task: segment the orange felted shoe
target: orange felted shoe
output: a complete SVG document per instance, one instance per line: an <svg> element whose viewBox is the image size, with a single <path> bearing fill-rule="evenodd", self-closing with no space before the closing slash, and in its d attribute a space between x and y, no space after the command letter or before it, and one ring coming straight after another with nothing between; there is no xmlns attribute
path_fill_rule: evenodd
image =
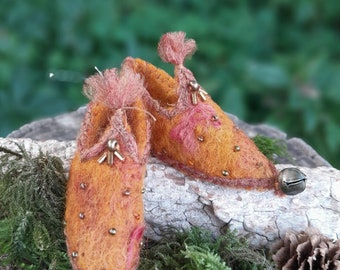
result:
<svg viewBox="0 0 340 270"><path fill-rule="evenodd" d="M278 190L277 170L274 166L258 149L252 140L245 135L229 118L223 110L212 100L208 94L197 82L191 71L184 67L183 62L186 57L194 53L196 45L194 40L185 40L185 33L181 32L165 34L161 39L158 47L159 53L163 61L175 64L175 74L174 78L162 70L140 59L127 58L124 64L133 68L135 72L143 76L149 95L146 99L147 108L157 119L152 127L151 150L153 155L188 174L220 185L250 189L269 189Z"/></svg>
<svg viewBox="0 0 340 270"><path fill-rule="evenodd" d="M85 82L85 90L91 98L78 141L78 147L70 169L66 196L65 229L68 251L73 269L93 270L104 269L128 270L137 268L144 227L143 194L143 184L149 152L149 142L150 130L142 99L145 89L139 75L125 67L119 75L116 69L111 69L88 78Z"/></svg>

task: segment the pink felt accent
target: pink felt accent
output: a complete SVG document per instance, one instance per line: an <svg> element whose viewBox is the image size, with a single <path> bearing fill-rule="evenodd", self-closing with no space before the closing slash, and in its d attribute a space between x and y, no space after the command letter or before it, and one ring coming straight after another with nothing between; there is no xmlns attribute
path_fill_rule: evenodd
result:
<svg viewBox="0 0 340 270"><path fill-rule="evenodd" d="M138 162L137 151L137 146L136 141L134 137L131 133L127 131L123 122L124 114L125 113L122 109L118 109L111 118L109 125L111 128L105 130L105 131L100 138L98 142L89 148L85 148L86 142L86 137L82 136L86 132L81 132L81 136L79 136L78 141L78 148L80 152L81 158L84 161L93 158L101 153L106 149L108 140L119 136L122 140L118 143L125 149L121 149L128 153L130 157L132 157L134 161ZM85 120L89 121L86 117Z"/></svg>
<svg viewBox="0 0 340 270"><path fill-rule="evenodd" d="M169 33L163 35L160 40L158 47L158 51L160 56L164 62L168 62L177 65L182 65L186 57L193 54L196 49L196 42L192 39L186 40L185 37L187 35L183 32L175 32Z"/></svg>
<svg viewBox="0 0 340 270"><path fill-rule="evenodd" d="M136 267L137 265L136 259L138 259L139 258L138 253L139 255L140 246L144 231L145 226L143 225L141 225L139 226L133 230L130 236L130 241L128 246L127 255L126 270L135 269L132 267Z"/></svg>
<svg viewBox="0 0 340 270"><path fill-rule="evenodd" d="M177 94L179 97L178 103L177 107L181 106L185 107L196 106L192 104L191 94L191 91L189 91L189 82L192 81L196 81L195 77L194 76L191 71L183 66L176 66L175 69L175 78L178 82L178 86L176 90Z"/></svg>
<svg viewBox="0 0 340 270"><path fill-rule="evenodd" d="M172 114L182 111L192 106L191 93L189 90L189 82L192 81L196 81L196 80L192 72L183 65L186 57L192 55L196 49L196 45L195 41L191 39L187 40L185 38L186 34L183 32L175 32L171 33L168 33L162 36L159 42L158 46L158 50L159 54L163 61L171 63L175 65L175 79L178 85L176 91L176 92L179 97L175 110L173 110Z"/></svg>
<svg viewBox="0 0 340 270"><path fill-rule="evenodd" d="M91 100L86 116L82 125L80 135L78 139L78 148L80 152L81 159L84 161L94 157L106 150L107 140L119 137L123 140L119 143L124 146L125 150L134 161L138 162L146 158L148 152L144 153L143 157L138 157L137 144L133 134L127 131L123 119L126 119L126 110L132 110L135 108L129 106L138 99L147 93L145 89L143 80L139 74L135 73L131 67L127 65L123 65L120 72L115 68L106 70L102 73L94 75L85 80L84 92ZM92 128L92 123L91 106L97 102L101 103L111 109L116 110L112 116L108 114L109 124L105 130L101 135L97 143L89 147L87 143L88 140L86 136L88 129Z"/></svg>
<svg viewBox="0 0 340 270"><path fill-rule="evenodd" d="M142 80L139 74L135 73L132 69L127 66L123 66L120 72L115 68L105 70L103 73L93 75L85 80L84 91L87 96L91 99L95 101L100 102L104 104L108 107L112 109L116 109L128 106L132 104L136 99L142 96L145 91Z"/></svg>
<svg viewBox="0 0 340 270"><path fill-rule="evenodd" d="M198 125L204 126L206 127L213 126L217 128L222 125L220 121L211 121L212 117L216 115L216 111L207 103L202 102L183 113L180 121L177 126L171 129L170 133L170 137L179 143L183 144L185 150L192 154L193 154L199 145L199 142L195 134L195 127Z"/></svg>
<svg viewBox="0 0 340 270"><path fill-rule="evenodd" d="M92 157L96 155L102 151L106 147L103 145L99 146L98 144L94 147L92 147L88 148L88 138L87 134L92 127L92 122L93 120L91 111L92 111L95 104L92 102L90 102L87 107L87 110L83 121L81 125L80 132L80 133L77 140L77 146L80 152L81 158L82 160L87 159Z"/></svg>

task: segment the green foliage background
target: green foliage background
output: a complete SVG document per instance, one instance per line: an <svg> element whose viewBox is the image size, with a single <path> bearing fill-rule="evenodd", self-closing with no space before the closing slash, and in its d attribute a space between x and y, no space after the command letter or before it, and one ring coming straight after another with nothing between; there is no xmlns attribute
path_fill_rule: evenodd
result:
<svg viewBox="0 0 340 270"><path fill-rule="evenodd" d="M337 150L340 146L340 109L340 4L339 0L274 0L270 1L230 0L220 1L182 0L144 1L140 0L108 1L63 0L53 1L34 0L24 1L1 0L0 19L0 136L6 136L9 132L34 119L55 115L66 111L70 111L87 102L81 93L82 78L94 72L94 65L101 69L118 66L127 55L143 58L170 71L171 67L163 64L157 55L156 48L160 36L165 32L182 30L187 32L187 36L196 40L199 50L187 64L193 71L200 82L226 111L236 114L242 119L252 123L261 122L269 123L287 132L289 136L298 136L307 141L335 166L340 168L340 156ZM49 72L55 72L57 81L49 79Z"/></svg>

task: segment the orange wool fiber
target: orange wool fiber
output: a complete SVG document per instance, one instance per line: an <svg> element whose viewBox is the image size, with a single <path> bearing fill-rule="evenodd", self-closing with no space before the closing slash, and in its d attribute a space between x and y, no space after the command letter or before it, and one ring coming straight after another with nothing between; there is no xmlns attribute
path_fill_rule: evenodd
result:
<svg viewBox="0 0 340 270"><path fill-rule="evenodd" d="M145 96L147 108L157 119L152 127L151 144L151 151L153 155L188 174L219 185L249 189L272 189L279 193L276 168L258 149L252 140L237 127L226 114L210 97L205 91L201 93L205 97L205 101L196 91L197 103L192 102L192 96L194 92L190 84L191 80L197 82L192 73L181 64L175 67L175 78L172 77L164 71L140 59L127 58L124 64L132 68L144 78L144 83L149 95ZM176 48L169 54L169 45L166 50L168 55L176 54ZM172 55L169 62L177 62ZM166 39L172 39L171 34L167 34ZM171 44L177 43L171 40ZM181 52L186 51L182 47ZM165 40L161 39L164 45ZM204 89L197 84L200 89ZM163 44L158 46L162 48Z"/></svg>
<svg viewBox="0 0 340 270"><path fill-rule="evenodd" d="M121 164L117 162L114 166L114 171L108 164L102 164L103 168L98 168L98 163L96 159L80 162L78 154L73 161L70 173L67 194L67 204L65 216L66 225L65 230L67 241L68 253L70 257L73 269L125 269L136 269L139 259L139 250L142 239L131 239L132 232L139 228L144 228L144 214L142 197L143 185L143 180L145 172L140 165L134 164L128 164L132 160L127 160ZM71 255L76 253L76 258ZM127 191L130 195L124 195ZM132 241L133 246L129 247Z"/></svg>
<svg viewBox="0 0 340 270"><path fill-rule="evenodd" d="M125 270L138 269L139 256L144 228L144 217L143 200L144 180L149 149L150 129L148 116L145 112L144 104L140 96L133 100L121 99L121 108L117 102L117 107L113 109L108 107L109 103L103 103L101 99L93 98L88 107L78 140L78 148L70 168L66 197L65 226L65 231L68 253L73 269L90 270L107 269ZM105 153L110 154L107 145L108 140L116 140L119 146L118 150L123 160L113 154L113 164L109 164L107 156L100 164L99 160ZM130 84L124 91L134 91ZM101 87L95 86L94 91L101 91ZM116 86L110 90L115 91Z"/></svg>

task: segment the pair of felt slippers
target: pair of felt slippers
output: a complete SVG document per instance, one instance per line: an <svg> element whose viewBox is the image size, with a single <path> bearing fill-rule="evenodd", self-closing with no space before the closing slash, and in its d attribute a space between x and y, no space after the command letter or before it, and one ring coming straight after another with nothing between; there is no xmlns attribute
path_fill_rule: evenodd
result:
<svg viewBox="0 0 340 270"><path fill-rule="evenodd" d="M137 269L144 228L143 191L147 160L150 154L191 176L220 185L238 188L266 190L271 189L278 194L294 194L299 193L293 187L299 183L298 191L301 192L301 173L292 171L278 173L274 165L261 153L253 142L234 124L197 81L191 71L184 67L184 59L194 53L196 45L194 40L187 40L183 31L163 35L157 47L162 60L175 66L174 78L164 71L141 59L126 58L119 71L115 68L101 71L85 80L84 91L91 99L82 126L78 140L78 147L70 169L66 198L65 229L68 251L73 269Z"/></svg>

